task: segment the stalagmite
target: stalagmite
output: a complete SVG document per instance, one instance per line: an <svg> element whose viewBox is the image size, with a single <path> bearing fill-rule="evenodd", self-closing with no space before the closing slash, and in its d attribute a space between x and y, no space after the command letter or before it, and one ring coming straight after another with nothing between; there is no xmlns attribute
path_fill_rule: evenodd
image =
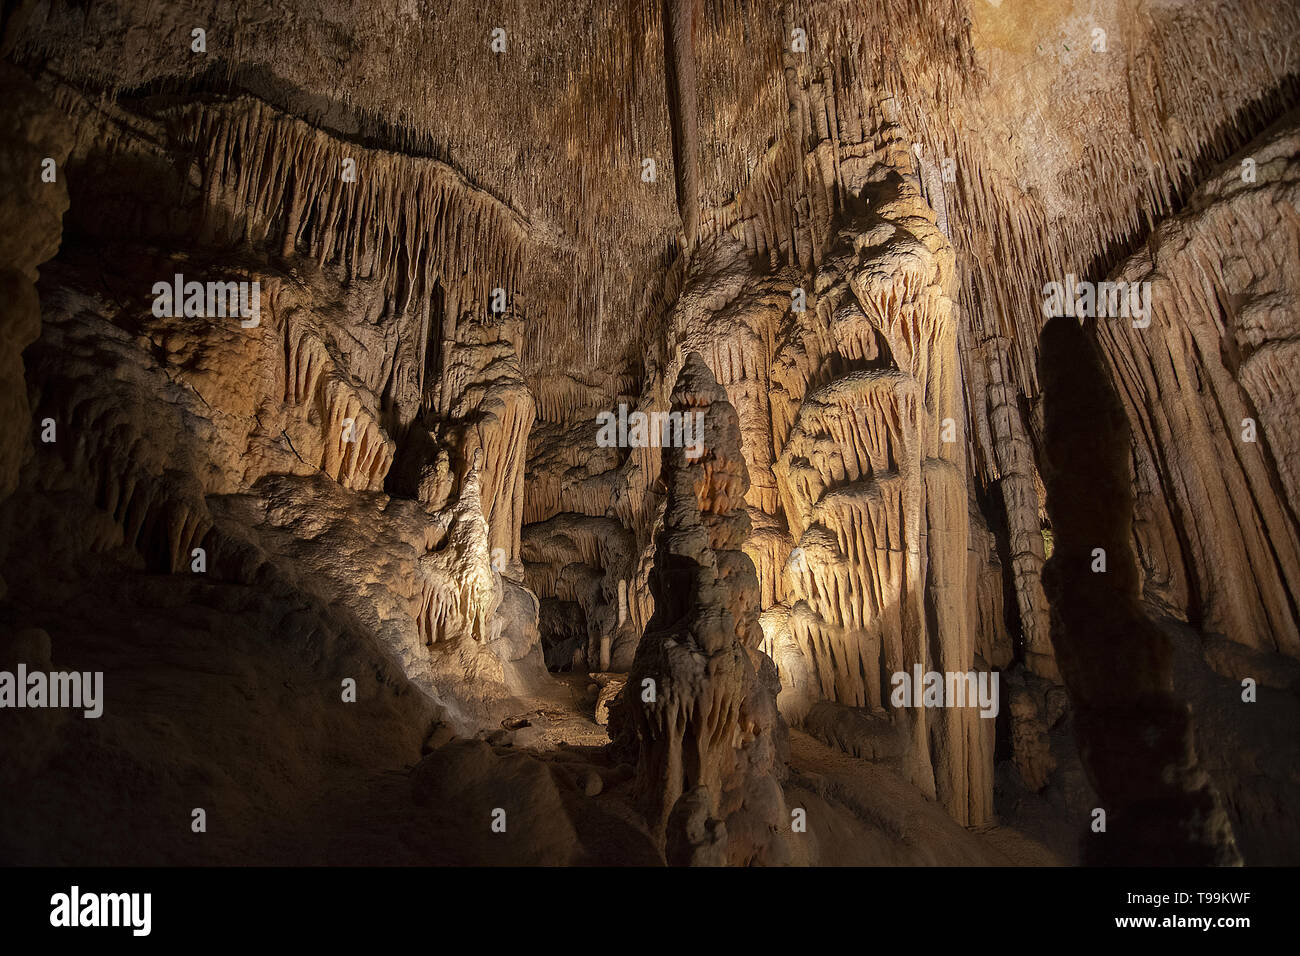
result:
<svg viewBox="0 0 1300 956"><path fill-rule="evenodd" d="M682 800L700 800L697 813L726 827L721 855L728 863L781 862L788 853L776 833L786 815L777 772L785 727L776 713L774 667L761 650L757 580L750 560L741 549L750 527L743 500L749 484L740 446L738 417L697 352L688 354L672 395L672 409L704 414L704 456L692 461L681 448L666 454L663 476L668 492L664 525L657 540L652 585L657 607L639 646L622 698L618 732L621 745L637 756L640 799L653 834L670 843L702 836L669 828Z"/></svg>

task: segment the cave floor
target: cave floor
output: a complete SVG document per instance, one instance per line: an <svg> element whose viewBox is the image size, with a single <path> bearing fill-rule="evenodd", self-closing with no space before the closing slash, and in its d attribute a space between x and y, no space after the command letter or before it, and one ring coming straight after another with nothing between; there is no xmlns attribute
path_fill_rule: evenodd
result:
<svg viewBox="0 0 1300 956"><path fill-rule="evenodd" d="M889 767L846 754L799 730L791 729L789 775L785 787L788 806L823 803L826 809L809 829L823 831L818 841L820 862L849 865L932 863L983 865L1060 866L1065 862L1043 844L1012 827L996 824L966 829L953 821L938 803L929 799ZM525 720L507 735L512 747L546 758L562 753L567 758L590 760L605 772L612 769L604 747L610 742L606 728L594 722L595 695L591 676L577 672L551 673L554 685L536 696L518 699L512 716L502 723L508 727ZM622 802L630 796L617 784L604 797Z"/></svg>

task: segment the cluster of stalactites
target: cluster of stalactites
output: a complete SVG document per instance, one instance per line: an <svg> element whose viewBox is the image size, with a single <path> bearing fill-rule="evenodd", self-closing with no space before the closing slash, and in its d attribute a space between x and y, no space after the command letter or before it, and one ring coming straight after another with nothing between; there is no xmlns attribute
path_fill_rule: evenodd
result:
<svg viewBox="0 0 1300 956"><path fill-rule="evenodd" d="M1162 16L1132 16L1113 32L1111 57L1127 55L1128 82L1092 94L1088 113L1098 119L1098 135L1111 128L1121 131L1098 146L1079 150L1079 162L1053 185L1060 194L1052 209L1073 211L1067 219L1051 211L1040 198L1021 189L998 155L1002 147L948 125L916 123L910 103L908 122L927 155L952 158L957 172L954 182L942 186L951 224L950 234L967 273L959 301L970 324L971 349L1002 336L1011 342L1005 375L1026 395L1037 394L1036 342L1044 320L1042 289L1048 281L1063 281L1066 274L1097 278L1115 264L1116 253L1129 247L1179 204L1210 166L1230 155L1295 97L1295 82L1284 71L1288 50L1300 29L1300 7L1261 0L1219 0L1183 6ZM1000 470L993 449L982 442L975 455L979 472L996 478ZM972 408L978 433L989 431L981 405Z"/></svg>
<svg viewBox="0 0 1300 956"><path fill-rule="evenodd" d="M480 303L486 312L493 290L501 287L509 297L518 287L529 228L518 214L441 162L357 146L337 138L247 96L232 102L187 106L172 116L181 142L203 155L204 237L217 241L243 242L284 255L308 255L345 282L355 278L377 279L398 310L430 294L437 283L466 303Z"/></svg>

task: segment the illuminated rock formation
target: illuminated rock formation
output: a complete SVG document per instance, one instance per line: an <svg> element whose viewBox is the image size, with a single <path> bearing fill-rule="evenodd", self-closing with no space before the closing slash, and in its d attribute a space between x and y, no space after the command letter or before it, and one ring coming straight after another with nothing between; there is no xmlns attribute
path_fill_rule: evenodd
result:
<svg viewBox="0 0 1300 956"><path fill-rule="evenodd" d="M578 605L587 631L580 648L581 660L592 671L627 670L641 632L628 614L627 592L636 572L636 555L633 536L612 519L564 513L528 526L524 541L525 582L540 597Z"/></svg>
<svg viewBox="0 0 1300 956"><path fill-rule="evenodd" d="M668 841L676 862L702 852L707 860L737 864L783 861L787 854L776 831L785 824L786 813L779 783L779 764L785 730L775 707L775 668L761 650L757 577L742 547L750 529L743 499L749 487L736 414L697 352L688 354L672 394L672 410L703 415L704 452L698 459L688 458L686 448L666 451L663 480L668 489L663 528L658 535L651 584L656 610L641 641L623 694L618 732L637 759L640 800L653 833ZM714 850L684 850L682 840L692 845L718 842Z"/></svg>
<svg viewBox="0 0 1300 956"><path fill-rule="evenodd" d="M1250 860L1276 860L1276 849L1294 838L1295 829L1271 810L1292 784L1295 748L1265 728L1293 723L1292 677L1300 651L1300 616L1296 608L1300 538L1296 516L1294 429L1288 425L1294 402L1297 231L1294 219L1300 141L1293 112L1217 170L1190 198L1185 211L1163 223L1149 241L1111 275L1113 281L1150 286L1150 315L1141 320L1114 318L1095 321L1097 343L1132 435L1133 515L1130 532L1145 613L1160 622L1173 646L1176 698L1189 702L1197 725L1197 752L1225 803L1239 849ZM1244 703L1242 686L1247 680L1259 685L1257 702ZM1250 784L1227 766L1251 765Z"/></svg>
<svg viewBox="0 0 1300 956"><path fill-rule="evenodd" d="M841 233L842 251L831 255L816 280L817 310L794 314L775 363L786 394L800 400L775 469L795 548L788 564L790 603L806 610L791 617L791 629L820 681L822 698L878 712L888 707L890 674L909 672L915 663L942 671L969 671L974 667L973 610L967 595L969 517L958 433L955 312L950 299L952 251L903 179L872 195L871 217L855 220ZM914 745L910 772L922 789L935 791L961 822L978 822L991 813L991 732L969 711L944 710L933 716L941 726L927 729L924 709L894 715L909 725Z"/></svg>
<svg viewBox="0 0 1300 956"><path fill-rule="evenodd" d="M65 291L46 304L47 334L30 358L39 415L57 419L65 440L50 445L34 472L47 487L60 487L62 470L88 476L90 496L112 517L118 534L86 543L97 552L126 545L159 570L190 574L197 563L214 576L256 576L263 564L348 607L464 729L489 719L513 693L524 693L540 674L536 600L503 574L517 574L524 448L533 407L503 325L486 330L478 314L464 314L447 329L443 359L422 382L405 371L412 334L430 334L431 308L391 311L394 293L377 280L357 278L345 293L335 277L308 263L284 267L262 257L246 231L229 234L230 191L271 187L235 181L254 172L224 167L224 184L209 190L194 219L205 229L223 221L217 251L160 253L154 247L124 243L112 250L125 293L116 301L82 291L68 270ZM159 277L213 276L258 284L260 309L255 317L174 314L149 295ZM68 165L90 172L90 163L106 163L107 177L139 160L148 148L138 129L118 115L107 122L114 153L105 161L83 135ZM393 320L376 325L369 317L386 314ZM358 311L339 308L340 295Z"/></svg>
<svg viewBox="0 0 1300 956"><path fill-rule="evenodd" d="M1201 767L1248 862L1293 863L1300 854L1300 434L1296 429L1298 5L1267 0L500 0L489 5L246 0L236 10L140 0L8 4L0 14L0 625L40 662L102 656L147 704L104 730L63 729L22 767L88 766L123 793L140 768L177 785L135 813L114 804L69 835L59 860L96 845L93 828L116 813L127 836L103 857L183 859L152 818L164 803L212 785L226 810L251 821L277 801L332 807L333 760L356 770L340 806L385 803L383 845L405 862L989 862L988 828L1029 826L1063 860L1096 796L1083 776L1100 724L1157 727L1151 764L1181 768L1175 794L1159 789L1132 751L1097 776L1105 801L1202 800ZM1131 437L1132 520L1100 522L1125 584L1110 621L1146 635L1155 661L1129 688L1159 699L1156 718L1109 698L1087 654L1052 630L1078 630L1080 517L1050 491L1040 338L1053 283L1151 283L1150 325L1098 319L1089 328ZM995 673L1003 681L998 719L894 701L900 673ZM609 414L705 413L704 455L623 430L612 440L599 423ZM74 788L15 807L0 850L47 863L25 834L68 809ZM539 832L453 832L461 815L524 793L519 816ZM256 289L256 315L207 306ZM238 742L269 728L256 760L242 766ZM196 686L192 709L156 689ZM342 705L339 683L357 678L361 696Z"/></svg>
<svg viewBox="0 0 1300 956"><path fill-rule="evenodd" d="M1300 658L1300 528L1297 524L1299 441L1287 418L1295 408L1298 350L1294 320L1300 305L1300 228L1291 213L1300 194L1300 133L1293 113L1283 125L1269 132L1218 171L1193 195L1185 212L1163 224L1149 242L1110 277L1116 282L1150 285L1149 327L1121 318L1098 322L1098 340L1135 435L1137 510L1134 531L1146 594L1183 613L1190 623L1248 647Z"/></svg>

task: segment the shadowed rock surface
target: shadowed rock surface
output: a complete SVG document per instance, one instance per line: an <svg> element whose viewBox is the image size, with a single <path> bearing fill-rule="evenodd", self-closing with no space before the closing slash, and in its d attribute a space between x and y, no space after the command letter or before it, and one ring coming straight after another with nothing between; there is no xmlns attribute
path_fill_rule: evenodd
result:
<svg viewBox="0 0 1300 956"><path fill-rule="evenodd" d="M1222 802L1197 757L1190 706L1174 694L1172 641L1141 609L1137 559L1129 535L1133 506L1128 422L1095 348L1078 321L1060 316L1048 322L1042 334L1041 374L1044 385L1045 483L1056 548L1045 569L1045 583L1053 612L1052 636L1063 678L1075 709L1075 731L1082 759L1105 810L1104 829L1088 837L1084 853L1086 861L1114 865L1139 865L1157 860L1186 865L1225 865L1241 862Z"/></svg>

